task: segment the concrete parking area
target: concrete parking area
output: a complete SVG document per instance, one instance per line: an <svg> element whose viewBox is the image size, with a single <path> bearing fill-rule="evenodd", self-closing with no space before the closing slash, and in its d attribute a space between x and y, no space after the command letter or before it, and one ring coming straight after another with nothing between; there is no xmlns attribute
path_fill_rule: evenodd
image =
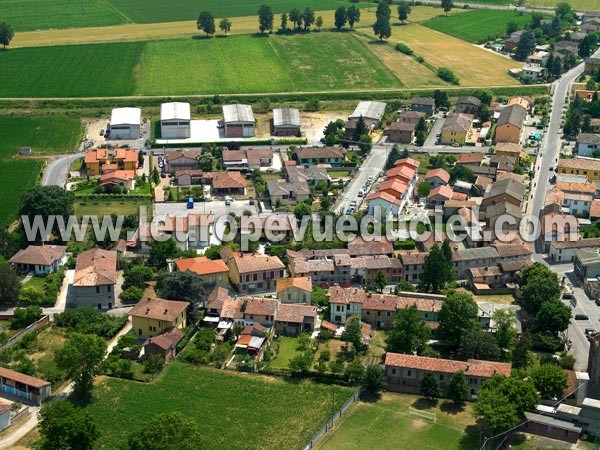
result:
<svg viewBox="0 0 600 450"><path fill-rule="evenodd" d="M191 213L213 214L217 217L224 216L228 214L234 214L240 217L245 211L249 211L253 215L258 214L258 209L256 205L250 205L248 200L233 200L230 205L225 205L226 201L216 200L205 202L196 202L193 209L187 209L187 203L183 202L154 203L154 218L160 215L181 216L185 216Z"/></svg>

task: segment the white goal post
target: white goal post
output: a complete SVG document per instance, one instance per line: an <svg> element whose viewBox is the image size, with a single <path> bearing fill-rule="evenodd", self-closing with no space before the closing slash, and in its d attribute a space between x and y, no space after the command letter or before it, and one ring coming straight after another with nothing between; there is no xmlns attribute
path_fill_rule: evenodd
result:
<svg viewBox="0 0 600 450"><path fill-rule="evenodd" d="M414 416L423 418L427 419L431 421L435 424L437 421L437 415L436 413L428 412L409 407L409 416Z"/></svg>

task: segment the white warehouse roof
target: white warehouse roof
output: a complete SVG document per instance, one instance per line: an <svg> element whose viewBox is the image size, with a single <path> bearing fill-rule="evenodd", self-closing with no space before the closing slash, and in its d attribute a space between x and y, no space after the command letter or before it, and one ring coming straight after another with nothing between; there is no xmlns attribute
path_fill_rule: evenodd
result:
<svg viewBox="0 0 600 450"><path fill-rule="evenodd" d="M232 105L223 105L223 117L225 123L248 122L254 123L254 117L251 105L234 104Z"/></svg>
<svg viewBox="0 0 600 450"><path fill-rule="evenodd" d="M125 108L116 108L112 110L111 117L111 126L118 125L137 125L141 124L141 108L131 108L127 107Z"/></svg>
<svg viewBox="0 0 600 450"><path fill-rule="evenodd" d="M273 110L273 119L275 127L290 126L300 126L300 117L299 110L295 108L277 108Z"/></svg>
<svg viewBox="0 0 600 450"><path fill-rule="evenodd" d="M360 117L378 120L381 120L385 112L386 103L374 101L361 101L356 108L350 117L358 119Z"/></svg>
<svg viewBox="0 0 600 450"><path fill-rule="evenodd" d="M168 120L191 120L190 104L182 102L171 102L161 104L160 121Z"/></svg>

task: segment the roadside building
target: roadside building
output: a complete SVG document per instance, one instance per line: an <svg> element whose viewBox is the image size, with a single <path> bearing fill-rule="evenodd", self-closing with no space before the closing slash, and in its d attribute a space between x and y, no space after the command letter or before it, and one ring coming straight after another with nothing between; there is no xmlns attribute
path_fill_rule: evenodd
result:
<svg viewBox="0 0 600 450"><path fill-rule="evenodd" d="M73 281L74 295L74 307L91 307L100 310L105 310L113 308L116 300L115 295L115 287L117 280L117 253L114 251L109 251L98 248L94 248L83 252L78 255L76 263Z"/></svg>
<svg viewBox="0 0 600 450"><path fill-rule="evenodd" d="M141 359L145 359L152 355L159 355L167 363L175 358L177 351L177 345L186 334L178 328L173 327L156 336L146 339L142 345L142 351L143 355Z"/></svg>
<svg viewBox="0 0 600 450"><path fill-rule="evenodd" d="M516 144L520 143L521 138L524 125L524 121L527 113L526 109L516 103L503 109L497 122L495 138L497 142L508 142Z"/></svg>
<svg viewBox="0 0 600 450"><path fill-rule="evenodd" d="M191 119L190 104L181 102L161 103L160 117L161 137L163 139L185 139L190 137L191 133L190 123Z"/></svg>
<svg viewBox="0 0 600 450"><path fill-rule="evenodd" d="M558 173L563 174L583 175L587 177L587 181L591 182L600 180L600 160L584 159L577 158L569 159L564 158L558 160Z"/></svg>
<svg viewBox="0 0 600 450"><path fill-rule="evenodd" d="M200 155L200 152L181 149L176 151L168 151L165 156L166 171L169 173L174 172L188 170L198 170L198 164L197 160Z"/></svg>
<svg viewBox="0 0 600 450"><path fill-rule="evenodd" d="M450 180L450 174L445 170L441 168L436 169L432 169L427 172L424 178L424 181L431 185L432 189L433 188L443 185L447 185Z"/></svg>
<svg viewBox="0 0 600 450"><path fill-rule="evenodd" d="M229 269L226 263L222 260L210 260L204 256L197 256L199 257L192 258L180 259L175 261L175 267L177 271L186 271L188 270L200 276L202 283L208 286L219 286L224 287L228 286L228 277Z"/></svg>
<svg viewBox="0 0 600 450"><path fill-rule="evenodd" d="M131 317L133 331L138 338L147 339L159 335L172 328L183 329L187 326L187 316L186 312L189 302L168 300L159 298L148 298L140 300L127 314Z"/></svg>
<svg viewBox="0 0 600 450"><path fill-rule="evenodd" d="M473 115L477 115L481 107L481 100L473 96L463 96L459 97L456 103L456 113L463 113Z"/></svg>
<svg viewBox="0 0 600 450"><path fill-rule="evenodd" d="M101 174L101 168L109 162L109 155L108 148L101 148L99 149L91 149L86 151L84 157L84 163L87 176L96 176Z"/></svg>
<svg viewBox="0 0 600 450"><path fill-rule="evenodd" d="M233 104L232 105L223 105L223 124L225 137L242 138L254 137L255 120L251 105Z"/></svg>
<svg viewBox="0 0 600 450"><path fill-rule="evenodd" d="M600 69L600 58L593 57L589 57L585 59L585 68L584 70L585 74L589 74L596 70Z"/></svg>
<svg viewBox="0 0 600 450"><path fill-rule="evenodd" d="M283 179L267 180L267 187L272 206L281 205L295 205L300 202L302 202L310 198L310 189L307 182L290 182Z"/></svg>
<svg viewBox="0 0 600 450"><path fill-rule="evenodd" d="M301 136L301 123L299 110L295 108L277 108L273 110L273 128L275 136Z"/></svg>
<svg viewBox="0 0 600 450"><path fill-rule="evenodd" d="M379 209L381 215L385 216L390 215L397 215L402 205L402 200L384 191L373 193L366 198L369 202L368 207L368 214L374 217Z"/></svg>
<svg viewBox="0 0 600 450"><path fill-rule="evenodd" d="M424 112L427 116L432 116L435 112L435 101L433 98L425 97L416 97L411 100L411 104L410 106L412 111Z"/></svg>
<svg viewBox="0 0 600 450"><path fill-rule="evenodd" d="M470 135L473 121L473 116L461 113L454 113L448 115L442 127L441 138L440 140L442 144L449 145L457 144L460 145L464 145Z"/></svg>
<svg viewBox="0 0 600 450"><path fill-rule="evenodd" d="M229 274L231 283L235 286L239 293L245 293L261 291L269 291L275 289L277 279L285 277L285 266L277 256L268 256L256 253L245 253L233 252L230 247L226 247L221 251L221 255L227 264L230 270Z"/></svg>
<svg viewBox="0 0 600 450"><path fill-rule="evenodd" d="M350 116L346 126L346 130L354 129L359 118L362 117L370 130L378 127L385 113L386 103L375 101L361 101Z"/></svg>
<svg viewBox="0 0 600 450"><path fill-rule="evenodd" d="M135 179L136 175L134 170L115 170L108 173L101 175L99 182L101 186L106 190L104 191L111 192L116 187L123 188L129 190L133 190L135 187Z"/></svg>
<svg viewBox="0 0 600 450"><path fill-rule="evenodd" d="M385 131L388 137L388 142L403 143L409 144L413 142L414 136L414 131L417 126L413 123L403 122L397 121L388 126Z"/></svg>
<svg viewBox="0 0 600 450"><path fill-rule="evenodd" d="M276 312L274 325L278 334L291 335L298 335L307 332L309 333L315 330L318 318L317 311L317 306L299 304L281 303Z"/></svg>
<svg viewBox="0 0 600 450"><path fill-rule="evenodd" d="M576 147L576 151L578 156L593 156L594 152L598 151L600 148L600 134L592 133L581 133L577 136Z"/></svg>
<svg viewBox="0 0 600 450"><path fill-rule="evenodd" d="M63 265L67 262L66 246L52 245L45 245L37 246L31 245L26 248L18 251L15 255L10 258L9 262L13 269L21 273L28 273L32 272L35 275L45 275L49 273L55 272Z"/></svg>
<svg viewBox="0 0 600 450"><path fill-rule="evenodd" d="M123 140L130 140L139 139L141 136L141 108L134 108L126 107L124 108L116 108L112 110L110 122L110 139Z"/></svg>
<svg viewBox="0 0 600 450"><path fill-rule="evenodd" d="M325 146L323 147L302 147L296 149L296 154L298 159L298 163L307 167L312 165L327 164L331 165L333 167L340 167L345 158L345 150L342 146L329 147Z"/></svg>
<svg viewBox="0 0 600 450"><path fill-rule="evenodd" d="M38 406L51 395L51 383L47 381L31 376L6 368L0 366L0 394L11 400L28 404L32 404Z"/></svg>

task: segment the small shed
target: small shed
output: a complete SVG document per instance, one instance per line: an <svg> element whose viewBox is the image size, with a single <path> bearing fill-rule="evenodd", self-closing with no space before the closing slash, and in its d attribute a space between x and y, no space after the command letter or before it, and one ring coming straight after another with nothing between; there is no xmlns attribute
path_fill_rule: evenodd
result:
<svg viewBox="0 0 600 450"><path fill-rule="evenodd" d="M27 146L24 146L20 148L19 155L23 156L27 156L31 155L32 151L32 148Z"/></svg>
<svg viewBox="0 0 600 450"><path fill-rule="evenodd" d="M249 137L254 137L255 121L251 105L234 104L232 105L223 105L223 125L226 137L248 138Z"/></svg>
<svg viewBox="0 0 600 450"><path fill-rule="evenodd" d="M128 140L139 139L141 136L141 108L136 108L126 107L124 108L117 108L113 109L111 115L109 139L122 140Z"/></svg>
<svg viewBox="0 0 600 450"><path fill-rule="evenodd" d="M166 139L182 139L189 138L191 133L190 128L191 115L190 104L181 102L172 102L168 103L163 103L161 106L160 120L161 128L161 138Z"/></svg>
<svg viewBox="0 0 600 450"><path fill-rule="evenodd" d="M301 126L299 109L293 108L277 108L273 110L273 130L275 136L300 136L301 134L300 128Z"/></svg>

